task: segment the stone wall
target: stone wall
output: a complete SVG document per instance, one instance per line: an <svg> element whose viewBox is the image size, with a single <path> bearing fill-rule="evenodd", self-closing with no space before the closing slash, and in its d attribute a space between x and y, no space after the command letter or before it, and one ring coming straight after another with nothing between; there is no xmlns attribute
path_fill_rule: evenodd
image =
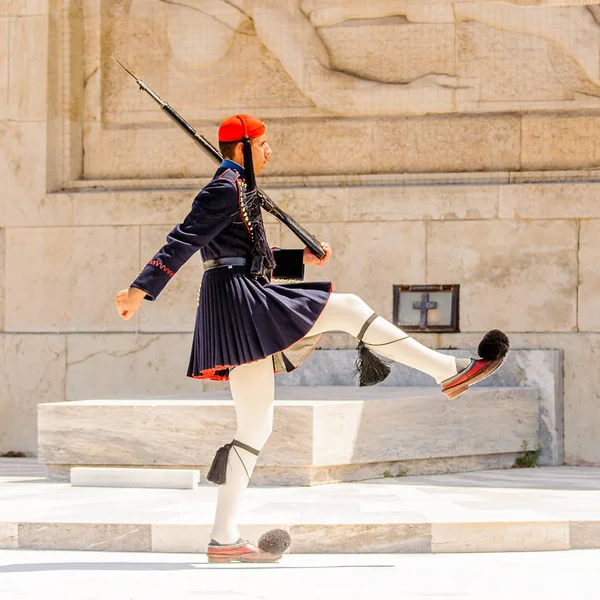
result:
<svg viewBox="0 0 600 600"><path fill-rule="evenodd" d="M39 402L199 393L214 386L186 380L185 373L201 267L197 258L188 263L156 303L149 304L131 322L122 322L113 305L114 292L128 285L174 224L183 218L195 193L214 167L109 58L114 53L214 142L218 120L235 111L255 112L267 120L274 155L261 185L302 224L334 247L334 259L323 269L308 268L308 277L332 280L337 291L355 291L385 316L391 317L393 283L461 283L461 334L419 337L433 347L473 347L489 327L504 328L517 348L562 348L565 368L565 460L570 464L600 464L600 417L597 413L600 372L600 316L597 309L600 267L600 155L597 148L600 100L600 9L593 3L520 2L516 3L304 0L283 13L272 14L264 0L221 4L188 0L177 5L151 0L9 0L0 7L0 345L0 451L36 452L36 407ZM271 244L296 247L297 240L272 219L267 219ZM342 334L323 337L323 348L350 347L354 342Z"/></svg>

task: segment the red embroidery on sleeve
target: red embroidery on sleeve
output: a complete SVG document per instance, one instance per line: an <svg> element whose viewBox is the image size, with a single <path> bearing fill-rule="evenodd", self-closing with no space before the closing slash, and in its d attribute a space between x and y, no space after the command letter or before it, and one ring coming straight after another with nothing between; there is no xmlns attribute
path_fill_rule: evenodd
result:
<svg viewBox="0 0 600 600"><path fill-rule="evenodd" d="M150 260L147 264L150 265L155 266L166 272L170 277L174 277L174 272L163 264L158 261L154 260Z"/></svg>

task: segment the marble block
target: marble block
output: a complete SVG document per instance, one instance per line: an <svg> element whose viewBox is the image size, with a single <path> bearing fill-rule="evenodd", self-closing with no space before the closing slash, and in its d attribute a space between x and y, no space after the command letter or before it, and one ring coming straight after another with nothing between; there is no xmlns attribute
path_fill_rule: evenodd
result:
<svg viewBox="0 0 600 600"><path fill-rule="evenodd" d="M498 386L529 387L538 389L540 393L540 408L539 439L541 447L539 465L559 465L563 463L564 454L563 441L564 426L563 351L558 349L523 349L515 348L510 351L503 367L486 380L480 383L478 387ZM275 378L278 389L289 386L356 386L357 382L354 373L354 363L357 355L355 350L316 350L299 369L283 377ZM424 373L397 363L392 363L390 376L377 387L394 386L426 386L431 384L431 378ZM444 350L442 352L464 358L476 355L476 348L470 350ZM423 340L426 345L431 343L427 340Z"/></svg>
<svg viewBox="0 0 600 600"><path fill-rule="evenodd" d="M18 548L18 524L10 522L0 523L0 549L14 549Z"/></svg>
<svg viewBox="0 0 600 600"><path fill-rule="evenodd" d="M292 541L291 550L292 554L311 553L333 553L337 554L354 553L426 553L431 552L431 525L427 523L406 524L402 523L370 524L351 524L299 524L293 525L291 533Z"/></svg>
<svg viewBox="0 0 600 600"><path fill-rule="evenodd" d="M71 485L78 487L114 487L125 488L129 487L144 488L189 489L194 489L200 481L200 474L198 470L173 469L100 468L88 467L76 467L71 469Z"/></svg>
<svg viewBox="0 0 600 600"><path fill-rule="evenodd" d="M569 522L520 522L506 523L502 522L472 523L431 523L431 551L435 553L460 552L497 552L565 550L569 549Z"/></svg>
<svg viewBox="0 0 600 600"><path fill-rule="evenodd" d="M600 521L569 521L570 531L570 547L573 549L579 549L600 548Z"/></svg>
<svg viewBox="0 0 600 600"><path fill-rule="evenodd" d="M600 283L598 275L600 260L600 247L598 243L598 236L600 232L600 220L581 221L579 253L578 325L580 331L600 331L600 317L598 313L598 299L600 292ZM595 204L600 205L598 199L594 198Z"/></svg>
<svg viewBox="0 0 600 600"><path fill-rule="evenodd" d="M21 549L83 550L106 551L123 551L146 552L151 551L151 525L93 523L69 523L51 522L47 523L37 522L18 523L19 532L18 543Z"/></svg>
<svg viewBox="0 0 600 600"><path fill-rule="evenodd" d="M437 388L355 388L342 386L317 388L280 388L275 406L273 433L260 455L257 467L272 470L272 478L261 477L261 483L294 484L291 472L312 470L310 482L327 483L319 471L342 465L361 466L419 459L518 453L525 439L534 448L538 441L539 391L534 388L479 388L450 403L443 398ZM204 393L200 400L99 400L46 404L39 407L39 459L53 472L65 466L130 466L194 468L206 473L217 449L232 438L235 432L235 411L227 393ZM346 481L353 477L346 472Z"/></svg>
<svg viewBox="0 0 600 600"><path fill-rule="evenodd" d="M40 403L59 402L64 399L66 348L65 336L60 335L12 334L1 334L0 339L0 395L0 455L10 451L19 451L31 456L37 451L37 407Z"/></svg>

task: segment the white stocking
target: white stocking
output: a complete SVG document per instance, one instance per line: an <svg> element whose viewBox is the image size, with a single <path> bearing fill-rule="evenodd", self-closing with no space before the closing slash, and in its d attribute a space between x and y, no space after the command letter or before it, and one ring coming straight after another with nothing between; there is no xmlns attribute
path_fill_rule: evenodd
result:
<svg viewBox="0 0 600 600"><path fill-rule="evenodd" d="M368 347L375 352L385 357L419 370L433 377L439 383L457 374L457 365L454 357L433 350L421 344L382 317L377 317L367 329L362 339ZM332 293L325 308L313 327L308 333L307 337L329 331L343 331L357 337L366 321L374 312L361 298L353 294Z"/></svg>
<svg viewBox="0 0 600 600"><path fill-rule="evenodd" d="M255 362L236 367L230 371L230 386L237 415L237 429L234 439L260 451L263 447L271 433L273 420L274 378L272 356ZM234 446L230 450L227 469L226 483L219 487L216 514L211 538L221 544L235 543L240 537L237 525L244 492L248 484L258 457L242 448Z"/></svg>
<svg viewBox="0 0 600 600"><path fill-rule="evenodd" d="M237 429L234 439L260 451L271 434L273 420L274 378L272 356L259 361L236 367L230 372L230 386L235 406L237 419ZM457 368L455 358L432 350L409 337L401 330L379 316L373 321L364 334L363 341L379 354L424 372L435 378L438 383L456 374ZM244 493L258 458L251 453L235 446L230 449L227 471L226 483L219 487L216 515L211 538L221 544L235 543L240 537L237 525ZM317 335L329 331L344 331L356 337L373 311L362 299L352 294L331 294L326 307L307 336ZM387 344L382 347L375 344Z"/></svg>

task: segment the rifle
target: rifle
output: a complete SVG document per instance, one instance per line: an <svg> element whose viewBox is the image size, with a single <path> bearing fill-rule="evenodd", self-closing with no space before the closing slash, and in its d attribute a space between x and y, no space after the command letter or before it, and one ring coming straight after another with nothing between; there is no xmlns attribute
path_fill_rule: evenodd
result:
<svg viewBox="0 0 600 600"><path fill-rule="evenodd" d="M157 94L113 56L111 57L135 80L141 90L145 91L169 116L184 132L188 134L197 145L216 162L220 164L223 160L223 155L207 140L200 134ZM264 191L258 189L258 195L262 208L267 212L271 214L290 229L316 257L321 258L325 257L325 252L317 238L311 234L281 209L276 204Z"/></svg>

